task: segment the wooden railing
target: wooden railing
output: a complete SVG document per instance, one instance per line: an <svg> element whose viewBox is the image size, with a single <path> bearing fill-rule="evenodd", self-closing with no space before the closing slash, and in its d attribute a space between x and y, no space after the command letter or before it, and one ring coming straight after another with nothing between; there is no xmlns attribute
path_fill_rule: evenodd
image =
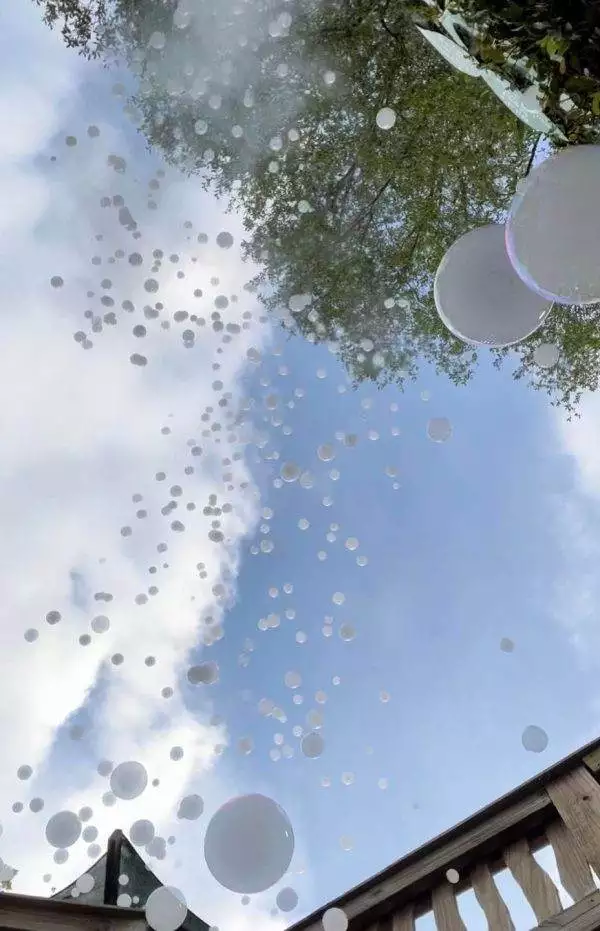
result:
<svg viewBox="0 0 600 931"><path fill-rule="evenodd" d="M350 921L350 931L415 931L415 920L432 912L437 931L468 931L457 903L457 896L471 889L492 931L514 931L514 920L494 878L500 870L508 870L534 913L537 925L546 930L558 926L574 931L600 931L600 892L592 870L600 877L600 785L595 775L600 772L600 741L596 741L385 870L365 883L296 924L293 931L319 931L324 910L331 907L342 908ZM533 854L547 846L553 849L561 885L575 904L563 909L557 886Z"/></svg>

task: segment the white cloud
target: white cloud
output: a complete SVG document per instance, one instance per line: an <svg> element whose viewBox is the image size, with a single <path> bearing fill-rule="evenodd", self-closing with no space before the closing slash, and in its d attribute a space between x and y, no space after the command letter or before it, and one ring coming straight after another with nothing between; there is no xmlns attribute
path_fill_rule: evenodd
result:
<svg viewBox="0 0 600 931"><path fill-rule="evenodd" d="M223 728L213 726L186 711L176 680L208 614L219 624L235 586L241 543L257 521L257 501L237 428L228 427L223 412L222 429L201 435L212 424L199 420L208 404L218 412L222 392L231 392L226 411L238 409L249 347L264 348L270 336L242 288L249 275L235 249L219 250L213 239L222 227L241 237L239 219L223 216L195 182L166 181L155 212L145 205L152 165L127 151L136 134L120 135L97 115L90 87L83 118L75 109L81 65L35 18L40 12L14 4L9 24L27 45L36 67L27 70L5 63L0 102L0 118L12 131L0 139L0 173L3 205L0 235L3 305L0 311L0 437L0 509L3 531L0 541L0 676L2 683L0 727L4 736L0 789L3 815L2 858L20 869L15 890L42 894L41 874L51 870L55 886L65 885L90 862L80 842L65 867L55 867L43 835L44 822L57 809L92 805L101 845L115 826L127 828L136 817L151 817L166 834L180 797L195 790L217 805L236 790L232 777L213 749L228 738ZM205 874L197 834L189 831L177 884L195 890L203 914L212 904L224 927L243 930L257 919L256 905L242 912ZM132 803L103 807L100 800L108 785L94 770L100 758L141 760L162 786ZM115 296L118 325L91 336L95 348L86 351L74 341L73 332L90 328L82 313L89 305L97 312L101 293ZM60 727L102 682L87 709L90 730L68 752L52 747ZM142 252L146 271L154 248L165 252L157 295L143 289L146 274L123 259L107 262L117 249ZM209 324L218 292L240 300L221 311L225 322L244 324L243 311L253 310L253 325L234 334L227 345ZM181 308L207 317L193 350L183 348L179 323L164 332L159 323ZM116 207L100 208L100 197L122 194L143 235L137 242L119 223ZM207 539L215 515L202 513L212 494L233 508L220 516L225 545ZM78 643L96 613L109 615L111 628L84 647ZM105 160L114 152L136 163L136 170L117 175ZM172 515L161 515L172 484L182 485L181 504ZM166 305L158 320L145 320L140 308L159 299ZM45 811L34 816L26 807L34 794L45 797ZM33 779L19 783L15 770L24 762L34 767ZM146 368L130 365L129 354L136 351L149 356ZM138 341L130 334L133 324L146 324L149 336ZM142 606L134 601L154 583L160 590ZM182 745L185 759L175 764L168 756L171 746ZM160 711L168 711L168 728L150 729ZM51 627L43 618L52 609L62 611L62 621ZM73 569L85 591L73 602ZM201 248L194 240L200 230L210 235L210 245ZM112 592L111 603L94 602L93 592ZM119 309L123 298L135 302L135 315ZM88 122L102 129L98 139L86 136ZM23 638L28 627L40 631L33 644ZM191 456L190 439L204 448L201 457ZM59 274L66 284L56 291L48 282ZM125 657L118 669L108 659L117 651ZM173 871L173 857L160 866L161 876ZM186 524L183 534L169 528L175 518ZM78 146L64 146L66 132L77 136ZM26 809L12 814L11 802L24 800ZM160 696L165 685L176 689L171 700ZM139 521L133 512L142 506L149 516ZM158 658L154 668L143 664L149 654ZM94 253L104 257L101 267L90 263ZM153 478L160 469L168 474L163 484ZM132 525L132 536L120 536L123 525ZM184 474L186 464L196 467L193 477ZM156 552L161 542L169 543L166 554ZM110 289L99 285L105 277L114 281ZM193 298L194 287L204 290L202 299ZM97 72L98 87L110 78ZM195 568L205 563L205 579Z"/></svg>
<svg viewBox="0 0 600 931"><path fill-rule="evenodd" d="M589 667L597 664L600 656L600 629L598 625L598 608L600 604L600 577L598 570L600 555L600 536L598 532L598 520L600 516L600 400L597 395L588 395L583 398L580 409L580 418L569 421L559 412L552 412L552 423L556 437L558 450L567 456L573 469L574 484L570 491L555 496L556 534L561 556L561 568L554 586L554 614L567 631L582 663Z"/></svg>

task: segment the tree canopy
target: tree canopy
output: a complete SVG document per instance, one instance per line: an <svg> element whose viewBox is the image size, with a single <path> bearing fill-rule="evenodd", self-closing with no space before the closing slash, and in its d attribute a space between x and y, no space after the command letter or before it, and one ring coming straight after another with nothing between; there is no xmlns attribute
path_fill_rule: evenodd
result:
<svg viewBox="0 0 600 931"><path fill-rule="evenodd" d="M459 236L478 225L503 219L517 184L527 170L536 136L503 106L483 82L453 70L415 29L416 10L401 0L260 0L256 3L204 0L94 0L37 0L49 24L60 23L66 42L88 55L124 56L138 80L133 99L147 143L160 149L169 163L200 178L242 212L247 232L244 251L264 269L252 284L269 310L287 327L314 341L334 341L353 378L383 383L414 378L424 360L458 383L466 383L475 369L477 353L449 333L437 316L432 293L433 276L445 252ZM599 386L600 319L595 311L557 307L542 330L518 348L495 353L497 364L512 364L515 375L552 394L553 401L574 412L583 390ZM534 364L535 347L544 341L558 344L561 363L547 371ZM383 108L393 111L394 126L381 128L377 116Z"/></svg>

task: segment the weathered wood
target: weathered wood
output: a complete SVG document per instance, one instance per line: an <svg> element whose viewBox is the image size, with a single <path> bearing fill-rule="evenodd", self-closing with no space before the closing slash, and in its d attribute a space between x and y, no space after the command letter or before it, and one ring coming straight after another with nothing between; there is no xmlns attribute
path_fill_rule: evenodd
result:
<svg viewBox="0 0 600 931"><path fill-rule="evenodd" d="M415 931L414 909L412 903L399 912L393 915L391 927L391 931Z"/></svg>
<svg viewBox="0 0 600 931"><path fill-rule="evenodd" d="M595 872L600 875L600 787L591 773L585 766L580 766L549 784L548 791L550 796L573 840Z"/></svg>
<svg viewBox="0 0 600 931"><path fill-rule="evenodd" d="M507 906L501 896L488 866L483 864L476 867L471 875L471 884L477 900L485 915L488 925L489 931L516 931Z"/></svg>
<svg viewBox="0 0 600 931"><path fill-rule="evenodd" d="M597 758L600 770L600 740L596 739L553 765L485 808L405 856L382 871L303 918L294 925L294 931L322 931L321 920L324 908L341 907L351 920L351 931L367 931L375 922L387 919L411 901L416 901L414 914L416 918L428 911L431 892L441 881L448 867L456 867L465 877L477 863L488 862L493 873L504 866L497 854L520 837L529 837L531 849L537 849L537 840L556 813L545 786L590 759Z"/></svg>
<svg viewBox="0 0 600 931"><path fill-rule="evenodd" d="M453 887L449 883L445 882L433 890L432 897L433 912L436 925L438 931L467 931L466 927L459 912Z"/></svg>
<svg viewBox="0 0 600 931"><path fill-rule="evenodd" d="M596 747L592 752L588 754L583 757L583 763L592 773L596 773L600 772L600 747Z"/></svg>
<svg viewBox="0 0 600 931"><path fill-rule="evenodd" d="M0 893L0 928L10 928L22 931L147 931L144 912L137 909L124 909L108 906L93 906L77 903L9 893Z"/></svg>
<svg viewBox="0 0 600 931"><path fill-rule="evenodd" d="M600 926L600 892L596 891L558 914L546 920L538 926L539 931L554 931L554 929L565 929L565 931L596 931Z"/></svg>
<svg viewBox="0 0 600 931"><path fill-rule="evenodd" d="M558 891L551 879L534 858L531 852L527 841L523 839L512 844L505 852L506 865L521 888L539 923L561 911L562 907Z"/></svg>
<svg viewBox="0 0 600 931"><path fill-rule="evenodd" d="M482 849L496 840L500 843L503 832L518 830L520 825L535 815L550 817L553 806L547 793L541 789L472 828L467 828L458 837L437 847L430 853L387 876L378 884L352 896L345 897L338 901L350 920L360 916L372 915L372 911L377 904L413 890L420 893L438 883L448 869L469 859L476 863ZM296 931L320 931L322 911L309 918L312 920L299 922ZM339 905L336 900L328 906ZM390 910L395 906L392 901Z"/></svg>
<svg viewBox="0 0 600 931"><path fill-rule="evenodd" d="M594 881L589 865L579 845L575 843L572 835L562 821L557 821L548 826L546 833L554 851L562 885L572 898L575 903L597 890Z"/></svg>

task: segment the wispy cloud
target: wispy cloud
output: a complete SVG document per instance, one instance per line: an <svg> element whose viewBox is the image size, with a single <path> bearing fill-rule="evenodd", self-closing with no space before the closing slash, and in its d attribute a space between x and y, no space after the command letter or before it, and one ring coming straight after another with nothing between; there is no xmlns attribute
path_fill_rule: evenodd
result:
<svg viewBox="0 0 600 931"><path fill-rule="evenodd" d="M95 97L107 96L110 76L98 71L81 98L81 62L37 22L35 8L14 4L4 29L17 32L35 67L26 69L8 55L3 64L0 117L11 130L0 143L2 281L0 396L0 509L4 531L0 543L0 676L2 683L0 726L5 736L0 786L3 814L2 858L20 868L16 890L43 893L42 873L52 872L52 884L62 887L91 862L81 841L63 867L55 865L43 832L46 819L57 810L91 804L101 846L111 830L148 816L165 835L174 828L177 803L189 791L200 791L214 808L235 791L235 779L218 754L229 738L223 726L211 724L209 700L201 714L188 711L179 685L189 651L202 639L218 637L226 605L234 598L241 543L258 520L258 504L237 419L250 349L263 350L270 337L242 286L250 274L239 258L240 221L223 215L196 183L172 176L152 195L159 209L148 209L147 191L157 163L132 155L136 132L113 128L96 112ZM187 824L181 829L179 873L170 854L160 873L193 894L189 906L233 929L256 922L256 906L241 911L201 866L201 829ZM109 784L95 769L100 759L140 759L161 788L149 789L137 800L108 807L101 802ZM118 205L102 206L101 198L123 197L142 234L138 240L119 222ZM98 317L114 311L118 323L104 322L99 333L82 314L90 306ZM204 327L178 323L172 315L184 309L205 317ZM64 725L78 709L85 709L84 733L73 735ZM233 233L235 246L225 251L215 241L221 229ZM117 173L107 157L115 154L136 167ZM185 348L181 333L187 325L196 331L195 348ZM96 634L91 623L97 614L109 617L109 629ZM27 807L32 796L44 797L44 811L34 815ZM30 781L19 781L16 769L24 763L34 767ZM81 329L94 345L87 352L72 335ZM164 251L162 269L152 272L154 249ZM144 368L129 363L134 351L148 357ZM164 304L157 317L142 312L158 300ZM143 255L142 268L127 261L133 251ZM135 324L148 328L143 340L131 334ZM144 280L159 280L159 292L148 292ZM180 762L170 759L173 746L184 748ZM62 620L52 625L45 616L59 610ZM217 306L225 329L211 324ZM136 305L134 314L120 308L123 299ZM102 295L115 298L115 307L99 303ZM101 134L89 136L88 124L98 125ZM63 278L62 288L50 286L54 275ZM163 513L168 501L177 501L177 509ZM199 232L209 235L206 246L197 242Z"/></svg>

